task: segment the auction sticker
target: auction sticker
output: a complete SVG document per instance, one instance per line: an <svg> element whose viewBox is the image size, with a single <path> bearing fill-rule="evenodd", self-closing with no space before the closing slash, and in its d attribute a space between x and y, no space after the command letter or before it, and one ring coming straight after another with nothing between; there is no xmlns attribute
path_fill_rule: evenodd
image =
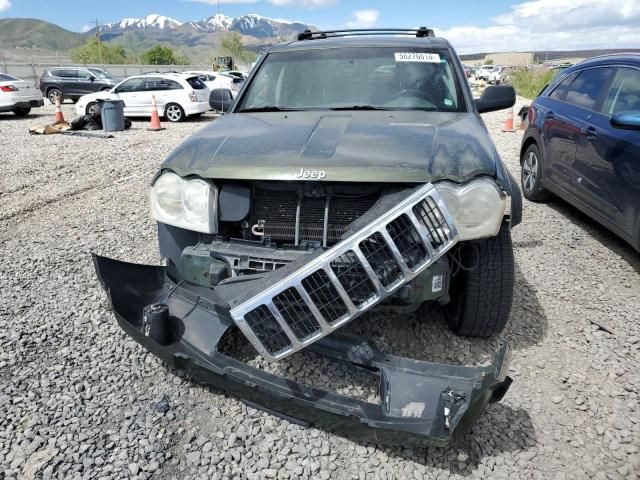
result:
<svg viewBox="0 0 640 480"><path fill-rule="evenodd" d="M396 62L409 62L432 63L440 63L440 55L436 53L416 52L395 52L395 58Z"/></svg>

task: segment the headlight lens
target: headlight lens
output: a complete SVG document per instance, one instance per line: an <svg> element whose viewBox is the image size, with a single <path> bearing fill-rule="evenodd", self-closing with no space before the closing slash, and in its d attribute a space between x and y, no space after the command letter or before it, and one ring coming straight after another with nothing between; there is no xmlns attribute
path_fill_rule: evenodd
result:
<svg viewBox="0 0 640 480"><path fill-rule="evenodd" d="M441 196L453 218L456 227L458 231L460 240L467 240L494 236L498 234L506 209L506 197L492 179L481 178L464 185L459 185L445 181L434 184L438 192Z"/></svg>
<svg viewBox="0 0 640 480"><path fill-rule="evenodd" d="M204 233L216 233L217 227L217 190L215 186L201 179L186 180L171 172L161 174L152 187L150 193L151 214L156 221L183 228Z"/></svg>

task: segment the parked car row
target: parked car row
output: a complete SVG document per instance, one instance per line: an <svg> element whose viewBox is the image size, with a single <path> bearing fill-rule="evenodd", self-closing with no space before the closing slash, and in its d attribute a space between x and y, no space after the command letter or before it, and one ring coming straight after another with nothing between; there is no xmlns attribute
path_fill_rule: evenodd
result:
<svg viewBox="0 0 640 480"><path fill-rule="evenodd" d="M159 114L172 122L178 122L189 116L197 116L211 109L224 112L230 108L247 75L238 71L223 72L191 71L187 72L151 73L120 79L101 69L90 67L59 67L44 71L39 80L39 88L32 82L22 80L7 74L0 74L0 112L11 112L19 116L27 116L32 108L44 105L44 96L53 104L69 99L76 103L76 111L78 115L92 114L97 110L102 100L123 100L125 117L149 117L152 110L152 97L155 96Z"/></svg>

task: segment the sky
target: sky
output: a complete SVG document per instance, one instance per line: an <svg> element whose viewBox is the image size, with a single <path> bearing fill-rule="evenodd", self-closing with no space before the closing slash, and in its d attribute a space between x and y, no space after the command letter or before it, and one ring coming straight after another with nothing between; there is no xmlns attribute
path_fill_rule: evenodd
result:
<svg viewBox="0 0 640 480"><path fill-rule="evenodd" d="M525 2L514 0L405 0L392 2L381 0L220 0L220 12L232 17L248 13L256 13L270 18L296 20L326 28L410 27L425 26L436 29L437 34L448 39L460 53L523 50L564 50L588 48L640 48L640 0L530 0ZM0 0L0 18L27 17L43 19L73 31L81 31L97 19L104 24L125 17L143 17L153 12L183 21L201 20L218 12L218 0L65 0L54 2L56 8L51 8L52 0Z"/></svg>

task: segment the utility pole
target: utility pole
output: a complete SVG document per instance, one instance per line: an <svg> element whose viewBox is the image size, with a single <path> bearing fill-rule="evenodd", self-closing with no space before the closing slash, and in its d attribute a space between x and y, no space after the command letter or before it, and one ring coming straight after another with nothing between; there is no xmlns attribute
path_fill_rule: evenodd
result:
<svg viewBox="0 0 640 480"><path fill-rule="evenodd" d="M100 36L99 23L98 19L95 20L96 30L96 36L98 44L100 60L101 65L104 66L104 62L103 57L100 39Z"/></svg>
<svg viewBox="0 0 640 480"><path fill-rule="evenodd" d="M126 33L129 41L130 47L132 54L137 61L137 57L135 54L133 47L132 36L132 32L130 31Z"/></svg>

